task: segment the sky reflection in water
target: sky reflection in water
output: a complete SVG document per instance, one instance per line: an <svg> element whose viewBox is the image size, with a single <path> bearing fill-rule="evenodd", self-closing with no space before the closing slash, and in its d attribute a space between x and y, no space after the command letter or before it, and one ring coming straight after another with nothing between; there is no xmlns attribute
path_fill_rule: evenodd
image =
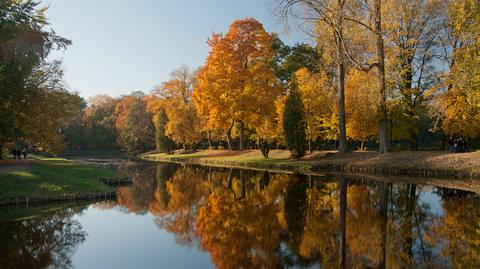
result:
<svg viewBox="0 0 480 269"><path fill-rule="evenodd" d="M294 267L337 268L342 265L348 268L382 267L391 268L478 268L480 264L480 196L464 191L419 185L370 181L353 176L313 177L262 172L164 164L141 163L123 171L134 179L133 185L119 188L117 202L111 201L61 210L54 214L19 222L0 222L1 241L0 246L0 268L42 268L46 267L105 268L279 268Z"/></svg>

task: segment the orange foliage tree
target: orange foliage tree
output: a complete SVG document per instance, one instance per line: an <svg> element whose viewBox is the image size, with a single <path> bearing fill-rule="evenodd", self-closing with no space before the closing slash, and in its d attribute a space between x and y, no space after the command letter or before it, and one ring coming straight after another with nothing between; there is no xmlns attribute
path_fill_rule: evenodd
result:
<svg viewBox="0 0 480 269"><path fill-rule="evenodd" d="M147 111L147 107L144 95L140 92L135 92L130 95L125 96L118 101L115 110L115 125L118 135L118 143L122 149L129 151L136 150L146 150L154 148L154 126L152 120L152 115Z"/></svg>
<svg viewBox="0 0 480 269"><path fill-rule="evenodd" d="M274 115L275 111L274 101L279 96L280 91L274 71L271 65L274 55L272 47L273 37L265 31L261 23L252 18L233 21L226 35L214 34L208 42L211 50L205 64L197 76L198 83L193 95L194 102L200 113L206 116L208 127L212 129L220 129L227 133L227 141L231 150L230 136L232 128L235 122L239 124L240 132L240 150L244 150L244 130L245 126L252 128L259 126L268 115Z"/></svg>

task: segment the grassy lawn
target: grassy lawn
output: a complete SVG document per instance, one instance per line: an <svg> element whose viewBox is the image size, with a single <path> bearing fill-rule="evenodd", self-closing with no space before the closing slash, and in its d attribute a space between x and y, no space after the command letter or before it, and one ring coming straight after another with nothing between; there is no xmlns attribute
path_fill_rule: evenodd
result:
<svg viewBox="0 0 480 269"><path fill-rule="evenodd" d="M100 149L98 150L89 150L67 151L63 152L58 156L63 157L69 159L83 159L87 158L102 159L107 159L120 158L118 159L126 158L134 156L134 154L122 152L120 150L112 149Z"/></svg>
<svg viewBox="0 0 480 269"><path fill-rule="evenodd" d="M450 171L480 174L480 151L465 153L453 153L438 151L408 151L392 152L385 155L378 155L378 153L370 151L362 151L352 152L345 154L339 154L334 151L316 151L306 156L300 160L295 160L291 158L289 152L284 150L272 150L268 159L265 159L258 150L233 151L223 150L204 150L189 154L170 154L172 155L154 153L142 155L146 160L165 160L174 159L187 161L192 158L215 161L249 162L269 164L288 165L306 167L320 165L343 164L372 167L383 167L403 169L428 169L442 171Z"/></svg>
<svg viewBox="0 0 480 269"><path fill-rule="evenodd" d="M6 161L0 162L0 198L21 196L36 197L50 194L79 193L98 191L110 191L110 187L100 182L98 179L103 178L111 178L116 176L113 171L82 165L60 158L45 158L34 156L31 160L13 161Z"/></svg>

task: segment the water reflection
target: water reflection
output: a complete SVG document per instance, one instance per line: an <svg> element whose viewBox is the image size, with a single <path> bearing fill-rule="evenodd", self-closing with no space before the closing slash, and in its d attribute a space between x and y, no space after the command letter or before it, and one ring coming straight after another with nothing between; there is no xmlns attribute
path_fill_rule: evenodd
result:
<svg viewBox="0 0 480 269"><path fill-rule="evenodd" d="M0 223L0 268L45 268L50 266L56 268L67 268L71 267L71 256L78 245L85 241L86 233L82 231L82 225L77 221L72 219L73 215L83 209L81 208L66 210L45 218L38 218L15 222Z"/></svg>
<svg viewBox="0 0 480 269"><path fill-rule="evenodd" d="M480 266L480 198L475 194L457 190L437 189L411 184L396 184L359 180L344 177L328 178L314 178L301 175L277 174L265 172L158 164L154 170L155 176L148 175L152 171L143 168L136 172L138 177L133 186L121 188L119 202L126 208L138 213L152 212L159 227L175 234L178 243L190 246L197 244L211 255L213 263L220 268L297 267L312 266L324 268L410 268L414 267L433 268L470 268ZM443 211L436 215L431 211L429 202L419 198L422 193L432 191L441 198Z"/></svg>
<svg viewBox="0 0 480 269"><path fill-rule="evenodd" d="M480 197L473 193L451 189L435 188L421 185L362 180L354 176L341 176L316 177L255 171L178 165L145 163L123 171L133 178L133 185L119 188L117 201L123 211L134 217L152 215L156 226L160 229L174 235L176 244L191 248L199 248L208 253L214 266L221 268L288 268L292 267L355 268L480 268ZM60 267L70 265L70 256L76 246L86 240L80 224L70 218L76 211L69 210L48 218L37 219L15 223L0 224L2 235L0 246L0 267L16 267L21 263L31 268L52 265ZM107 210L119 209L114 203L103 203L95 206ZM212 266L202 263L199 267Z"/></svg>

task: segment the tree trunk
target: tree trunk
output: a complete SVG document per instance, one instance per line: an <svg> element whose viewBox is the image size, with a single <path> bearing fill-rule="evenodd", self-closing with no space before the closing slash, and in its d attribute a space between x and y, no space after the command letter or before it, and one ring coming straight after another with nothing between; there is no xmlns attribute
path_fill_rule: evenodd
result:
<svg viewBox="0 0 480 269"><path fill-rule="evenodd" d="M3 152L4 142L0 142L0 160L1 160L5 159L3 157Z"/></svg>
<svg viewBox="0 0 480 269"><path fill-rule="evenodd" d="M212 149L212 147L211 134L209 130L207 133L208 144L208 148L211 149Z"/></svg>
<svg viewBox="0 0 480 269"><path fill-rule="evenodd" d="M410 134L410 149L413 150L418 150L418 136L416 131L411 131Z"/></svg>
<svg viewBox="0 0 480 269"><path fill-rule="evenodd" d="M308 139L308 150L311 155L312 153L311 139Z"/></svg>
<svg viewBox="0 0 480 269"><path fill-rule="evenodd" d="M186 144L184 143L182 143L183 150L186 151Z"/></svg>
<svg viewBox="0 0 480 269"><path fill-rule="evenodd" d="M380 206L379 210L380 220L380 252L379 263L377 268L385 268L386 264L386 251L387 229L388 197L389 183L383 182L380 186Z"/></svg>
<svg viewBox="0 0 480 269"><path fill-rule="evenodd" d="M339 146L338 151L341 153L346 153L348 149L346 134L346 128L345 105L345 59L344 50L342 46L342 41L343 35L342 31L343 23L343 4L344 0L337 0L339 11L337 16L338 22L338 31L335 31L336 40L337 44L337 87L338 109L339 135Z"/></svg>
<svg viewBox="0 0 480 269"><path fill-rule="evenodd" d="M348 183L344 176L340 177L340 258L340 264L339 268L346 268L346 226L347 192L347 187Z"/></svg>
<svg viewBox="0 0 480 269"><path fill-rule="evenodd" d="M416 184L408 184L405 193L405 212L401 221L401 233L403 236L402 241L403 241L401 245L403 249L403 253L407 253L408 257L411 258L413 257L413 229L414 221L413 223L415 205L417 204L416 197Z"/></svg>
<svg viewBox="0 0 480 269"><path fill-rule="evenodd" d="M232 168L230 168L229 171L227 180L227 184L226 188L229 189L233 188L232 187L232 183L233 179L232 174Z"/></svg>
<svg viewBox="0 0 480 269"><path fill-rule="evenodd" d="M241 197L240 197L241 199L246 197L246 181L244 173L244 170L242 169L240 169L241 188Z"/></svg>
<svg viewBox="0 0 480 269"><path fill-rule="evenodd" d="M232 142L231 131L235 122L233 119L232 122L229 128L226 133L227 142L229 150L232 150Z"/></svg>
<svg viewBox="0 0 480 269"><path fill-rule="evenodd" d="M226 134L227 143L229 151L230 150L232 150L231 137L231 132L229 131L227 131Z"/></svg>
<svg viewBox="0 0 480 269"><path fill-rule="evenodd" d="M245 149L244 140L245 140L244 137L244 123L240 121L239 124L240 122L240 135L239 140L240 138L239 145L239 150L241 151Z"/></svg>
<svg viewBox="0 0 480 269"><path fill-rule="evenodd" d="M394 130L394 119L392 115L390 118L390 129L389 127L390 134L390 138L389 149L392 150L393 150L394 142L393 134Z"/></svg>
<svg viewBox="0 0 480 269"><path fill-rule="evenodd" d="M385 68L384 41L383 40L381 22L382 24L381 0L374 0L374 14L376 42L377 74L378 78L379 98L379 153L381 154L388 153L387 112L386 101L386 91Z"/></svg>
<svg viewBox="0 0 480 269"><path fill-rule="evenodd" d="M364 151L364 142L362 139L361 143L361 147L360 150L363 151Z"/></svg>

